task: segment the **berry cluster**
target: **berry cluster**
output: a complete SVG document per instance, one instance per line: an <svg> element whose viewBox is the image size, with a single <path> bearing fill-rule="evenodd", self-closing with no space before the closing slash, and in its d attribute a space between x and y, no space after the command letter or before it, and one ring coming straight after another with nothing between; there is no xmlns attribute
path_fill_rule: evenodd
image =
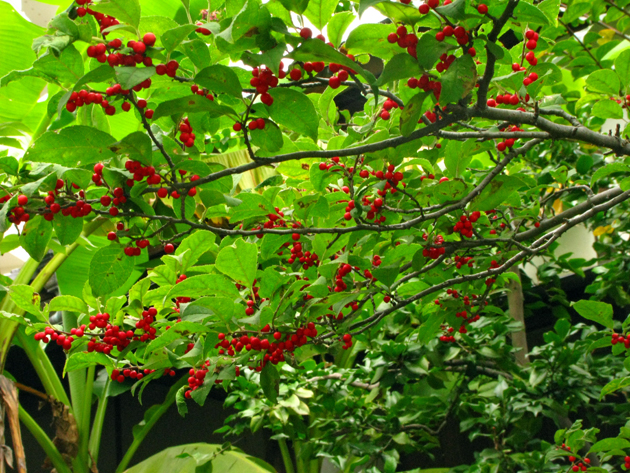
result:
<svg viewBox="0 0 630 473"><path fill-rule="evenodd" d="M276 77L271 70L266 67L260 68L257 67L252 70L252 78L250 81L250 85L256 88L256 93L260 95L261 102L268 106L273 105L273 97L268 93L268 89L278 87L279 79L283 79L286 75L284 68L284 64L281 62L278 76Z"/></svg>
<svg viewBox="0 0 630 473"><path fill-rule="evenodd" d="M406 26L402 25L397 28L396 33L390 33L387 38L388 42L392 44L396 44L400 47L407 50L408 54L417 59L417 52L418 36L414 33L408 33Z"/></svg>
<svg viewBox="0 0 630 473"><path fill-rule="evenodd" d="M196 136L193 132L192 126L191 126L188 118L185 118L179 125L179 129L180 133L179 138L183 145L189 148L194 146Z"/></svg>
<svg viewBox="0 0 630 473"><path fill-rule="evenodd" d="M467 44L470 39L468 34L465 29L461 26L456 26L454 29L451 25L446 25L442 30L436 33L436 39L441 42L445 40L448 37L454 36L458 44L462 46Z"/></svg>
<svg viewBox="0 0 630 473"><path fill-rule="evenodd" d="M389 120L390 118L390 110L400 108L398 104L394 101L390 99L387 99L383 104L383 108L381 112L380 113L380 118L384 120Z"/></svg>
<svg viewBox="0 0 630 473"><path fill-rule="evenodd" d="M460 233L463 237L472 238L473 234L473 224L480 218L481 214L478 210L470 214L470 216L462 215L459 221L454 225L453 231Z"/></svg>
<svg viewBox="0 0 630 473"><path fill-rule="evenodd" d="M433 238L431 243L423 249L423 256L427 258L433 259L437 259L446 252L444 246L443 248L444 239L442 235L438 235ZM426 242L428 239L428 235L424 234L423 238Z"/></svg>
<svg viewBox="0 0 630 473"><path fill-rule="evenodd" d="M19 225L20 223L27 222L30 218L30 214L25 211L24 207L28 202L28 197L25 195L19 195L17 201L18 205L9 211L8 217L9 221L15 225ZM5 200L11 199L10 198Z"/></svg>
<svg viewBox="0 0 630 473"><path fill-rule="evenodd" d="M70 350L75 337L80 338L84 336L86 326L82 325L79 329L72 328L69 335L57 330L52 327L48 327L42 332L37 333L33 336L36 341L40 341L46 344L50 341L54 341L66 351Z"/></svg>
<svg viewBox="0 0 630 473"><path fill-rule="evenodd" d="M342 65L334 63L330 63L329 68L330 72L334 74L329 80L329 85L332 89L336 89L340 87L341 83L346 81L349 77L349 73L355 73L352 69ZM354 60L354 58L352 55L348 55L348 57Z"/></svg>
<svg viewBox="0 0 630 473"><path fill-rule="evenodd" d="M191 91L192 93L200 96L204 96L208 99L212 101L214 101L214 95L211 94L207 89L203 88L201 88L195 84L191 86Z"/></svg>
<svg viewBox="0 0 630 473"><path fill-rule="evenodd" d="M506 151L506 149L511 148L515 145L517 139L513 138L509 138L497 144L497 151L502 152ZM507 131L512 132L518 132L523 131L522 129L517 126L511 126L507 128Z"/></svg>
<svg viewBox="0 0 630 473"><path fill-rule="evenodd" d="M433 9L437 8L440 4L439 0L427 0L427 2L420 5L419 8L419 12L422 14L428 14L430 10L431 9ZM453 0L445 0L443 5L445 6L450 4Z"/></svg>

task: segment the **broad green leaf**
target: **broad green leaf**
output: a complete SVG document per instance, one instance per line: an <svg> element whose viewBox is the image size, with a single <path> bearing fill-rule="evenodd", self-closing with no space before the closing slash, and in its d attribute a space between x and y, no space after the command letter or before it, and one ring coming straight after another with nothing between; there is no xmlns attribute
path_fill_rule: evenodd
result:
<svg viewBox="0 0 630 473"><path fill-rule="evenodd" d="M553 26L558 26L558 17L560 10L560 0L545 0L538 4L538 8L547 16L547 18Z"/></svg>
<svg viewBox="0 0 630 473"><path fill-rule="evenodd" d="M401 51L397 44L392 44L388 42L387 37L390 33L396 32L396 26L393 24L375 24L368 23L359 25L351 31L345 43L345 47L353 54L369 53L387 60Z"/></svg>
<svg viewBox="0 0 630 473"><path fill-rule="evenodd" d="M628 87L630 84L630 49L626 49L619 54L614 63L615 70L621 80L621 85L624 87Z"/></svg>
<svg viewBox="0 0 630 473"><path fill-rule="evenodd" d="M272 363L268 362L262 370L260 377L260 381L261 387L265 395L272 403L276 404L279 391L280 376L276 368Z"/></svg>
<svg viewBox="0 0 630 473"><path fill-rule="evenodd" d="M126 473L193 473L228 472L237 473L241 472L254 473L275 473L276 470L264 461L246 454L234 446L227 450L221 445L198 443L168 448L156 454L128 469Z"/></svg>
<svg viewBox="0 0 630 473"><path fill-rule="evenodd" d="M216 235L210 231L204 230L199 230L187 237L181 242L174 255L180 255L187 250L190 250L189 265L193 266L203 254L215 248L216 248Z"/></svg>
<svg viewBox="0 0 630 473"><path fill-rule="evenodd" d="M466 0L455 0L448 5L444 5L436 8L436 11L442 15L455 20L462 20L466 18L465 10L466 4Z"/></svg>
<svg viewBox="0 0 630 473"><path fill-rule="evenodd" d="M165 32L161 35L161 39L162 43L166 50L169 54L175 50L191 33L197 29L196 25L187 24L172 29Z"/></svg>
<svg viewBox="0 0 630 473"><path fill-rule="evenodd" d="M476 68L474 61L470 55L466 54L456 59L442 77L442 87L440 97L440 104L445 105L449 103L455 103L467 95L474 87L477 79Z"/></svg>
<svg viewBox="0 0 630 473"><path fill-rule="evenodd" d="M400 120L400 129L403 136L408 136L416 129L423 110L424 103L429 94L425 92L420 92L411 98L401 113Z"/></svg>
<svg viewBox="0 0 630 473"><path fill-rule="evenodd" d="M199 39L195 39L190 41L185 41L181 43L181 47L184 52L193 63L198 70L208 67L211 63L211 57L208 46L205 42Z"/></svg>
<svg viewBox="0 0 630 473"><path fill-rule="evenodd" d="M592 445L589 451L591 453L607 452L613 450L621 450L626 449L630 447L630 441L622 438L608 438L599 441Z"/></svg>
<svg viewBox="0 0 630 473"><path fill-rule="evenodd" d="M280 2L287 10L295 12L299 14L303 14L309 4L309 0L279 0Z"/></svg>
<svg viewBox="0 0 630 473"><path fill-rule="evenodd" d="M241 203L231 208L230 213L231 219L234 221L238 221L258 216L263 216L271 213L275 213L274 207L270 203L269 201L259 194L251 193L242 193L238 196Z"/></svg>
<svg viewBox="0 0 630 473"><path fill-rule="evenodd" d="M25 251L36 261L41 261L45 254L53 232L52 224L39 215L37 215L29 220L25 226L20 237L20 242Z"/></svg>
<svg viewBox="0 0 630 473"><path fill-rule="evenodd" d="M109 367L113 367L113 361L106 354L95 352L76 352L69 356L65 364L63 374L73 371L91 366L97 365Z"/></svg>
<svg viewBox="0 0 630 473"><path fill-rule="evenodd" d="M62 129L59 133L53 132L46 132L38 139L34 143L27 151L24 159L34 162L45 162L61 164L65 166L73 167L92 164L112 158L114 155L107 147L116 141L112 136L89 126L73 126Z"/></svg>
<svg viewBox="0 0 630 473"><path fill-rule="evenodd" d="M525 2L519 2L516 7L514 11L514 15L519 21L526 22L546 26L550 25L550 21L546 14L541 11L539 7L533 5Z"/></svg>
<svg viewBox="0 0 630 473"><path fill-rule="evenodd" d="M65 311L81 313L88 313L88 307L86 303L81 299L77 297L69 295L62 295L54 298L50 301L49 308L52 311Z"/></svg>
<svg viewBox="0 0 630 473"><path fill-rule="evenodd" d="M231 299L235 299L239 297L239 293L233 283L223 276L219 274L204 274L190 277L171 288L165 298L167 300L177 297L187 297L196 298L213 295L227 297Z"/></svg>
<svg viewBox="0 0 630 473"><path fill-rule="evenodd" d="M341 44L343 36L345 32L355 18L354 14L351 12L342 12L334 15L327 26L327 35L330 42L338 48Z"/></svg>
<svg viewBox="0 0 630 473"><path fill-rule="evenodd" d="M422 72L418 65L418 62L410 54L406 53L398 54L388 61L381 75L375 85L381 86L387 83L404 79L414 76L421 75Z"/></svg>
<svg viewBox="0 0 630 473"><path fill-rule="evenodd" d="M94 83L109 83L113 81L116 76L115 69L110 66L106 64L107 65L102 65L97 68L92 70L87 73L76 82L72 90L80 90L85 84Z"/></svg>
<svg viewBox="0 0 630 473"><path fill-rule="evenodd" d="M227 93L236 97L241 98L242 96L242 87L237 75L231 67L218 64L206 68L200 71L195 77L195 81L197 84L206 88L213 92Z"/></svg>
<svg viewBox="0 0 630 473"><path fill-rule="evenodd" d="M224 247L219 253L216 260L216 267L219 271L248 288L251 288L256 277L258 253L258 249L256 244L248 243L239 238L234 245Z"/></svg>
<svg viewBox="0 0 630 473"><path fill-rule="evenodd" d="M603 99L595 103L591 110L591 114L596 117L600 118L609 119L622 119L624 114L622 107L615 101L607 99Z"/></svg>
<svg viewBox="0 0 630 473"><path fill-rule="evenodd" d="M128 90L141 83L153 76L156 71L155 67L116 67L115 70L117 80L123 89Z"/></svg>
<svg viewBox="0 0 630 473"><path fill-rule="evenodd" d="M146 166L150 166L152 163L152 142L148 135L144 132L137 131L128 135L120 141L109 146L109 149L118 155L127 155L131 159L140 162Z"/></svg>
<svg viewBox="0 0 630 473"><path fill-rule="evenodd" d="M255 146L260 148L265 151L272 153L276 152L282 149L283 143L283 137L282 133L277 125L269 120L265 120L266 125L264 129L257 129L250 132L251 143Z"/></svg>
<svg viewBox="0 0 630 473"><path fill-rule="evenodd" d="M474 199L470 206L470 210L474 210L487 211L495 208L504 202L512 193L523 185L522 181L515 177L511 176L499 176L493 180L476 199Z"/></svg>
<svg viewBox="0 0 630 473"><path fill-rule="evenodd" d="M620 86L620 82L616 73L609 69L600 69L590 74L586 81L587 88L594 91L602 93L615 95L619 94Z"/></svg>
<svg viewBox="0 0 630 473"><path fill-rule="evenodd" d="M591 179L591 184L593 184L599 180L605 177L615 173L630 173L630 166L619 162L617 163L611 163L604 166L598 169L593 175Z"/></svg>
<svg viewBox="0 0 630 473"><path fill-rule="evenodd" d="M304 14L315 27L320 30L323 30L324 26L329 22L333 14L338 3L338 0L310 0L307 8ZM311 41L315 41L315 39L311 39Z"/></svg>
<svg viewBox="0 0 630 473"><path fill-rule="evenodd" d="M48 321L43 315L40 308L40 295L33 290L32 286L20 284L15 284L10 286L10 296L15 305L26 312L38 316L39 320L48 323Z"/></svg>
<svg viewBox="0 0 630 473"><path fill-rule="evenodd" d="M607 395L612 393L620 389L630 386L630 377L621 378L615 379L606 384L602 389L600 395L600 399Z"/></svg>
<svg viewBox="0 0 630 473"><path fill-rule="evenodd" d="M418 64L426 70L432 69L442 54L446 53L455 48L446 41L439 42L431 32L428 32L420 36L417 46L418 56Z"/></svg>
<svg viewBox="0 0 630 473"><path fill-rule="evenodd" d="M216 101L210 100L204 96L192 95L191 96L179 98L160 103L156 109L153 118L154 120L166 116L203 112L207 114L210 118L216 118L227 115L238 116L232 108L217 104Z"/></svg>
<svg viewBox="0 0 630 473"><path fill-rule="evenodd" d="M95 11L103 13L114 17L123 23L126 23L136 28L139 26L141 14L141 9L139 0L102 0L95 4L91 4L90 8Z"/></svg>
<svg viewBox="0 0 630 473"><path fill-rule="evenodd" d="M61 83L68 84L73 84L84 75L84 71L83 60L81 55L73 45L64 49L58 57L51 53L47 53L33 63L34 70L44 74L55 79Z"/></svg>
<svg viewBox="0 0 630 473"><path fill-rule="evenodd" d="M70 245L76 241L82 233L83 227L83 218L74 218L71 216L64 217L60 212L55 214L52 223L55 234L61 245L65 246Z"/></svg>
<svg viewBox="0 0 630 473"><path fill-rule="evenodd" d="M124 249L121 245L113 244L113 245L101 248L94 254L90 264L88 278L92 292L95 297L99 297L110 294L123 285L132 273L134 266L134 258L124 255Z"/></svg>
<svg viewBox="0 0 630 473"><path fill-rule="evenodd" d="M472 159L474 153L471 152L470 146L475 144L471 141L464 142L456 141L449 141L446 149L444 162L447 169L453 177L458 178L463 174Z"/></svg>
<svg viewBox="0 0 630 473"><path fill-rule="evenodd" d="M598 323L608 328L613 329L613 310L612 305L598 301L582 300L573 304L572 307L583 317L587 319Z"/></svg>
<svg viewBox="0 0 630 473"><path fill-rule="evenodd" d="M319 121L317 112L311 100L302 93L288 88L273 88L269 93L274 98L274 102L270 109L270 115L273 120L291 130L295 131L313 139L316 143L318 134L318 125Z"/></svg>

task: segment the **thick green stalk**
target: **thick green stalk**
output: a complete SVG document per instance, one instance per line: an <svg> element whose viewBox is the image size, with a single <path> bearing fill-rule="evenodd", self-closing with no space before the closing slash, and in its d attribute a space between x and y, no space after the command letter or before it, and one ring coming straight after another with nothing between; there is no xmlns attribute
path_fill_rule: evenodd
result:
<svg viewBox="0 0 630 473"><path fill-rule="evenodd" d="M132 458L146 436L159 419L164 415L171 405L175 402L176 394L180 387L185 385L187 382L187 377L183 377L170 389L164 402L160 406L146 422L138 432L134 435L134 439L117 468L115 473L121 473L126 470Z"/></svg>
<svg viewBox="0 0 630 473"><path fill-rule="evenodd" d="M79 430L79 451L77 457L81 460L81 464L88 467L90 462L88 448L90 436L91 411L92 401L93 386L95 375L95 365L91 365L87 370L85 387L81 401L83 402L82 411L82 417L80 423L77 419L77 423Z"/></svg>
<svg viewBox="0 0 630 473"><path fill-rule="evenodd" d="M70 469L66 464L61 454L51 440L30 415L19 405L19 418L26 428L30 431L51 461L58 473L72 473Z"/></svg>
<svg viewBox="0 0 630 473"><path fill-rule="evenodd" d="M107 393L111 379L108 377L103 391L103 395L99 400L92 427L88 448L95 465L97 462L100 448L100 444L105 416L108 403L108 397Z"/></svg>
<svg viewBox="0 0 630 473"><path fill-rule="evenodd" d="M296 473L308 473L306 469L306 459L303 458L303 445L302 441L293 440L293 444L296 462Z"/></svg>
<svg viewBox="0 0 630 473"><path fill-rule="evenodd" d="M83 415L83 402L85 390L86 378L86 368L71 371L66 374L68 380L70 391L70 398L75 419L79 427L82 423ZM77 318L76 314L65 311L62 312L63 326L65 331L68 332L77 326Z"/></svg>
<svg viewBox="0 0 630 473"><path fill-rule="evenodd" d="M293 463L289 449L285 439L281 438L283 439L278 439L283 461L285 467L286 473L295 473L295 471Z"/></svg>

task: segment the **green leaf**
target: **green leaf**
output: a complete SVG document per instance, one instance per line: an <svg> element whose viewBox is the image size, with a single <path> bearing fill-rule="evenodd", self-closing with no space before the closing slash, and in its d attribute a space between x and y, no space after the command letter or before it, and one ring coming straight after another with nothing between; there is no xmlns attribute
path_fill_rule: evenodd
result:
<svg viewBox="0 0 630 473"><path fill-rule="evenodd" d="M258 254L258 248L256 244L248 243L239 238L233 245L224 247L219 253L216 260L216 267L219 271L248 288L251 288L256 277Z"/></svg>
<svg viewBox="0 0 630 473"><path fill-rule="evenodd" d="M538 8L545 14L547 18L553 26L558 27L558 18L560 10L560 0L545 0L539 4L538 3Z"/></svg>
<svg viewBox="0 0 630 473"><path fill-rule="evenodd" d="M265 395L274 405L277 401L277 397L279 393L279 389L280 377L278 372L274 365L270 362L268 362L261 371L260 380L261 387Z"/></svg>
<svg viewBox="0 0 630 473"><path fill-rule="evenodd" d="M451 18L455 20L462 20L466 18L465 11L466 4L466 0L456 0L449 4L435 8L435 10L440 14L447 17Z"/></svg>
<svg viewBox="0 0 630 473"><path fill-rule="evenodd" d="M166 50L168 54L172 53L175 49L178 46L194 31L199 27L193 24L186 24L169 30L165 32L161 35L161 39L162 43Z"/></svg>
<svg viewBox="0 0 630 473"><path fill-rule="evenodd" d="M471 140L466 142L454 141L449 141L446 148L444 162L447 169L453 177L457 178L461 177L464 171L465 171L472 159L474 154L471 150L471 145L475 147L475 143Z"/></svg>
<svg viewBox="0 0 630 473"><path fill-rule="evenodd" d="M89 126L72 126L64 128L59 132L45 132L27 151L24 160L35 162L46 162L60 164L71 167L81 166L96 163L114 157L114 155L107 147L116 141L112 136Z"/></svg>
<svg viewBox="0 0 630 473"><path fill-rule="evenodd" d="M76 82L73 88L74 91L81 89L85 84L94 83L109 83L116 79L115 69L110 66L106 64L100 66L97 68L92 70L87 73ZM66 106L64 102L62 106Z"/></svg>
<svg viewBox="0 0 630 473"><path fill-rule="evenodd" d="M504 202L512 193L523 185L521 180L513 176L499 176L491 181L491 182L477 198L471 203L470 210L474 210L487 211L495 208Z"/></svg>
<svg viewBox="0 0 630 473"><path fill-rule="evenodd" d="M117 80L123 89L128 90L150 78L155 75L156 69L155 67L116 67L115 72Z"/></svg>
<svg viewBox="0 0 630 473"><path fill-rule="evenodd" d="M450 103L455 103L467 95L473 89L477 79L476 68L474 61L470 55L466 54L456 59L442 77L442 90L440 96L440 103L442 106Z"/></svg>
<svg viewBox="0 0 630 473"><path fill-rule="evenodd" d="M17 175L19 167L19 164L16 158L12 156L5 156L0 158L0 170L10 175Z"/></svg>
<svg viewBox="0 0 630 473"><path fill-rule="evenodd" d="M600 400L607 395L612 393L620 389L630 386L630 377L621 378L615 379L606 384L602 389L600 395Z"/></svg>
<svg viewBox="0 0 630 473"><path fill-rule="evenodd" d="M168 448L150 457L127 470L126 473L208 473L212 472L217 473L276 473L275 469L264 461L246 454L232 445L228 450L221 445L216 445L201 443L191 444ZM202 459L200 466L197 459Z"/></svg>
<svg viewBox="0 0 630 473"><path fill-rule="evenodd" d="M83 219L79 218L74 218L70 216L65 217L60 213L55 214L52 223L53 228L60 244L64 246L70 245L76 241L82 233L83 227Z"/></svg>
<svg viewBox="0 0 630 473"><path fill-rule="evenodd" d="M328 40L337 48L341 45L343 35L355 18L354 14L351 12L342 12L334 15L328 24L327 29Z"/></svg>
<svg viewBox="0 0 630 473"><path fill-rule="evenodd" d="M202 112L206 113L211 118L216 118L227 115L237 116L237 114L232 108L217 104L216 101L210 100L204 96L192 95L163 102L159 104L155 111L153 119L155 120L165 116L178 115Z"/></svg>
<svg viewBox="0 0 630 473"><path fill-rule="evenodd" d="M519 2L516 7L514 11L514 17L518 19L519 22L527 22L535 24L547 26L551 24L546 14L541 11L539 7L533 5L525 2Z"/></svg>
<svg viewBox="0 0 630 473"><path fill-rule="evenodd" d="M88 313L88 306L84 301L77 297L69 295L62 295L54 298L50 301L49 308L52 311L65 311L81 313Z"/></svg>
<svg viewBox="0 0 630 473"><path fill-rule="evenodd" d="M83 60L81 55L72 44L66 48L57 56L49 52L41 57L33 63L33 69L38 72L55 79L61 83L67 84L74 83L84 75L84 71Z"/></svg>
<svg viewBox="0 0 630 473"><path fill-rule="evenodd" d="M120 22L129 24L136 28L139 26L141 15L141 9L139 0L102 0L98 3L89 5L92 10L112 16L119 20Z"/></svg>
<svg viewBox="0 0 630 473"><path fill-rule="evenodd" d="M619 54L614 63L616 73L621 80L622 87L628 87L630 84L630 49L626 49Z"/></svg>
<svg viewBox="0 0 630 473"><path fill-rule="evenodd" d="M309 0L280 0L280 2L287 10L295 12L299 14L303 14L309 4Z"/></svg>
<svg viewBox="0 0 630 473"><path fill-rule="evenodd" d="M324 26L328 23L332 16L338 3L338 0L310 0L307 8L304 14L318 30L323 30Z"/></svg>
<svg viewBox="0 0 630 473"><path fill-rule="evenodd" d="M89 267L88 280L94 296L98 297L110 294L122 286L132 274L134 266L134 258L124 255L124 249L121 245L113 244L113 245L101 248L93 256Z"/></svg>
<svg viewBox="0 0 630 473"><path fill-rule="evenodd" d="M446 53L454 47L445 41L440 42L435 38L435 34L429 32L420 36L416 50L421 53L418 56L418 64L426 70L432 69L442 54Z"/></svg>
<svg viewBox="0 0 630 473"><path fill-rule="evenodd" d="M283 145L283 137L282 133L277 125L269 120L265 120L265 127L263 130L257 129L250 132L251 143L265 151L272 153L279 151Z"/></svg>
<svg viewBox="0 0 630 473"><path fill-rule="evenodd" d="M36 261L41 261L45 254L52 235L53 229L51 223L47 221L41 216L37 215L29 220L26 224L20 238L21 245L28 254Z"/></svg>
<svg viewBox="0 0 630 473"><path fill-rule="evenodd" d="M591 110L591 114L596 117L607 119L623 119L623 109L616 101L607 99L603 99L595 103Z"/></svg>
<svg viewBox="0 0 630 473"><path fill-rule="evenodd" d="M591 185L603 178L612 174L621 172L626 173L630 172L630 166L626 164L620 163L610 163L597 170L593 175L591 179Z"/></svg>
<svg viewBox="0 0 630 473"><path fill-rule="evenodd" d="M195 83L196 83L214 92L225 93L232 95L240 99L242 96L242 87L237 75L231 67L218 64L206 68L200 71L195 77Z"/></svg>
<svg viewBox="0 0 630 473"><path fill-rule="evenodd" d="M353 54L369 53L381 58L387 59L398 53L400 49L397 44L392 44L388 42L387 37L390 33L396 32L396 26L393 24L372 24L368 23L359 25L351 31L345 43L345 47Z"/></svg>
<svg viewBox="0 0 630 473"><path fill-rule="evenodd" d="M376 86L381 86L387 83L404 79L421 74L421 70L418 66L417 60L407 53L402 53L394 56L391 60L387 62L381 75L376 82Z"/></svg>
<svg viewBox="0 0 630 473"><path fill-rule="evenodd" d="M109 146L110 150L118 155L128 155L130 159L138 161L147 166L152 165L152 142L148 135L144 132L137 131L128 135L120 141L116 142Z"/></svg>
<svg viewBox="0 0 630 473"><path fill-rule="evenodd" d="M313 103L305 94L288 88L275 88L269 91L270 95L274 98L274 103L270 108L270 115L273 120L291 130L295 131L313 139L313 141L317 142L319 120L317 112Z"/></svg>
<svg viewBox="0 0 630 473"><path fill-rule="evenodd" d="M48 323L47 318L43 316L40 307L40 297L38 293L36 293L32 287L28 285L15 284L10 286L10 296L15 305L26 312L38 316L39 320Z"/></svg>
<svg viewBox="0 0 630 473"><path fill-rule="evenodd" d="M597 301L585 300L581 300L572 305L575 310L583 317L587 319L598 323L608 328L613 329L613 310L612 305Z"/></svg>
<svg viewBox="0 0 630 473"><path fill-rule="evenodd" d="M73 371L91 366L97 365L109 367L113 367L113 363L112 359L102 353L94 352L86 353L88 352L77 352L69 356L64 367L63 374Z"/></svg>
<svg viewBox="0 0 630 473"><path fill-rule="evenodd" d="M630 448L630 441L622 438L607 438L597 442L590 448L589 453L593 453L606 452L613 450L618 450Z"/></svg>
<svg viewBox="0 0 630 473"><path fill-rule="evenodd" d="M203 274L190 277L171 288L165 299L166 300L181 296L195 298L214 295L227 297L233 300L241 296L236 289L234 284L220 274Z"/></svg>
<svg viewBox="0 0 630 473"><path fill-rule="evenodd" d="M216 235L210 231L204 230L197 230L197 231L184 239L177 248L175 255L182 255L185 251L190 250L189 262L189 266L193 266L203 254L212 249L216 248Z"/></svg>
<svg viewBox="0 0 630 473"><path fill-rule="evenodd" d="M184 52L193 63L198 70L208 67L211 63L211 58L208 45L203 41L199 39L195 39L190 41L185 41L181 43L181 47Z"/></svg>
<svg viewBox="0 0 630 473"><path fill-rule="evenodd" d="M426 92L420 92L412 97L401 112L400 121L400 129L403 136L408 136L417 128L418 122L422 113L424 103L429 94Z"/></svg>
<svg viewBox="0 0 630 473"><path fill-rule="evenodd" d="M615 95L619 94L620 88L620 82L616 73L609 69L599 69L589 75L586 81L587 88L597 92Z"/></svg>
<svg viewBox="0 0 630 473"><path fill-rule="evenodd" d="M275 210L271 203L260 194L250 193L242 193L238 195L240 203L230 209L230 216L233 221L238 221L258 216L263 216L271 213L275 213Z"/></svg>

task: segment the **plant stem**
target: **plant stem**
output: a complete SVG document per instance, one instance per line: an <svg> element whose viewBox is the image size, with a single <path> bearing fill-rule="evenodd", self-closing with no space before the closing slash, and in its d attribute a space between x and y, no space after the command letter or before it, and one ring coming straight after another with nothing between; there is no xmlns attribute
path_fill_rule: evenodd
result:
<svg viewBox="0 0 630 473"><path fill-rule="evenodd" d="M85 389L83 393L83 398L79 401L83 401L81 421L76 420L79 428L79 447L78 458L81 459L81 463L87 467L90 463L88 447L90 438L90 430L91 412L93 387L96 365L88 366L86 377Z"/></svg>
<svg viewBox="0 0 630 473"><path fill-rule="evenodd" d="M82 425L83 411L83 407L82 402L84 397L86 378L86 368L82 369L76 370L67 373L68 380L70 391L70 398L75 419L78 425ZM63 311L62 314L64 330L67 332L76 327L77 317L74 313Z"/></svg>
<svg viewBox="0 0 630 473"><path fill-rule="evenodd" d="M47 435L29 414L19 405L19 417L22 422L35 438L53 464L58 473L72 473L70 469L65 462L62 456L56 447Z"/></svg>
<svg viewBox="0 0 630 473"><path fill-rule="evenodd" d="M99 454L100 444L104 421L108 403L108 396L107 394L111 379L108 376L103 392L103 397L99 399L98 406L95 415L89 442L88 449L92 457L95 464L97 463Z"/></svg>
<svg viewBox="0 0 630 473"><path fill-rule="evenodd" d="M278 443L280 447L281 452L283 461L285 467L286 473L295 473L293 462L285 439L281 438L283 439L278 439Z"/></svg>
<svg viewBox="0 0 630 473"><path fill-rule="evenodd" d="M184 386L187 382L187 377L183 377L170 389L165 400L147 421L146 420L140 431L135 433L133 442L132 443L126 452L121 462L116 469L116 473L121 473L126 470L135 453L148 433L157 422L175 401L177 392L181 386Z"/></svg>

